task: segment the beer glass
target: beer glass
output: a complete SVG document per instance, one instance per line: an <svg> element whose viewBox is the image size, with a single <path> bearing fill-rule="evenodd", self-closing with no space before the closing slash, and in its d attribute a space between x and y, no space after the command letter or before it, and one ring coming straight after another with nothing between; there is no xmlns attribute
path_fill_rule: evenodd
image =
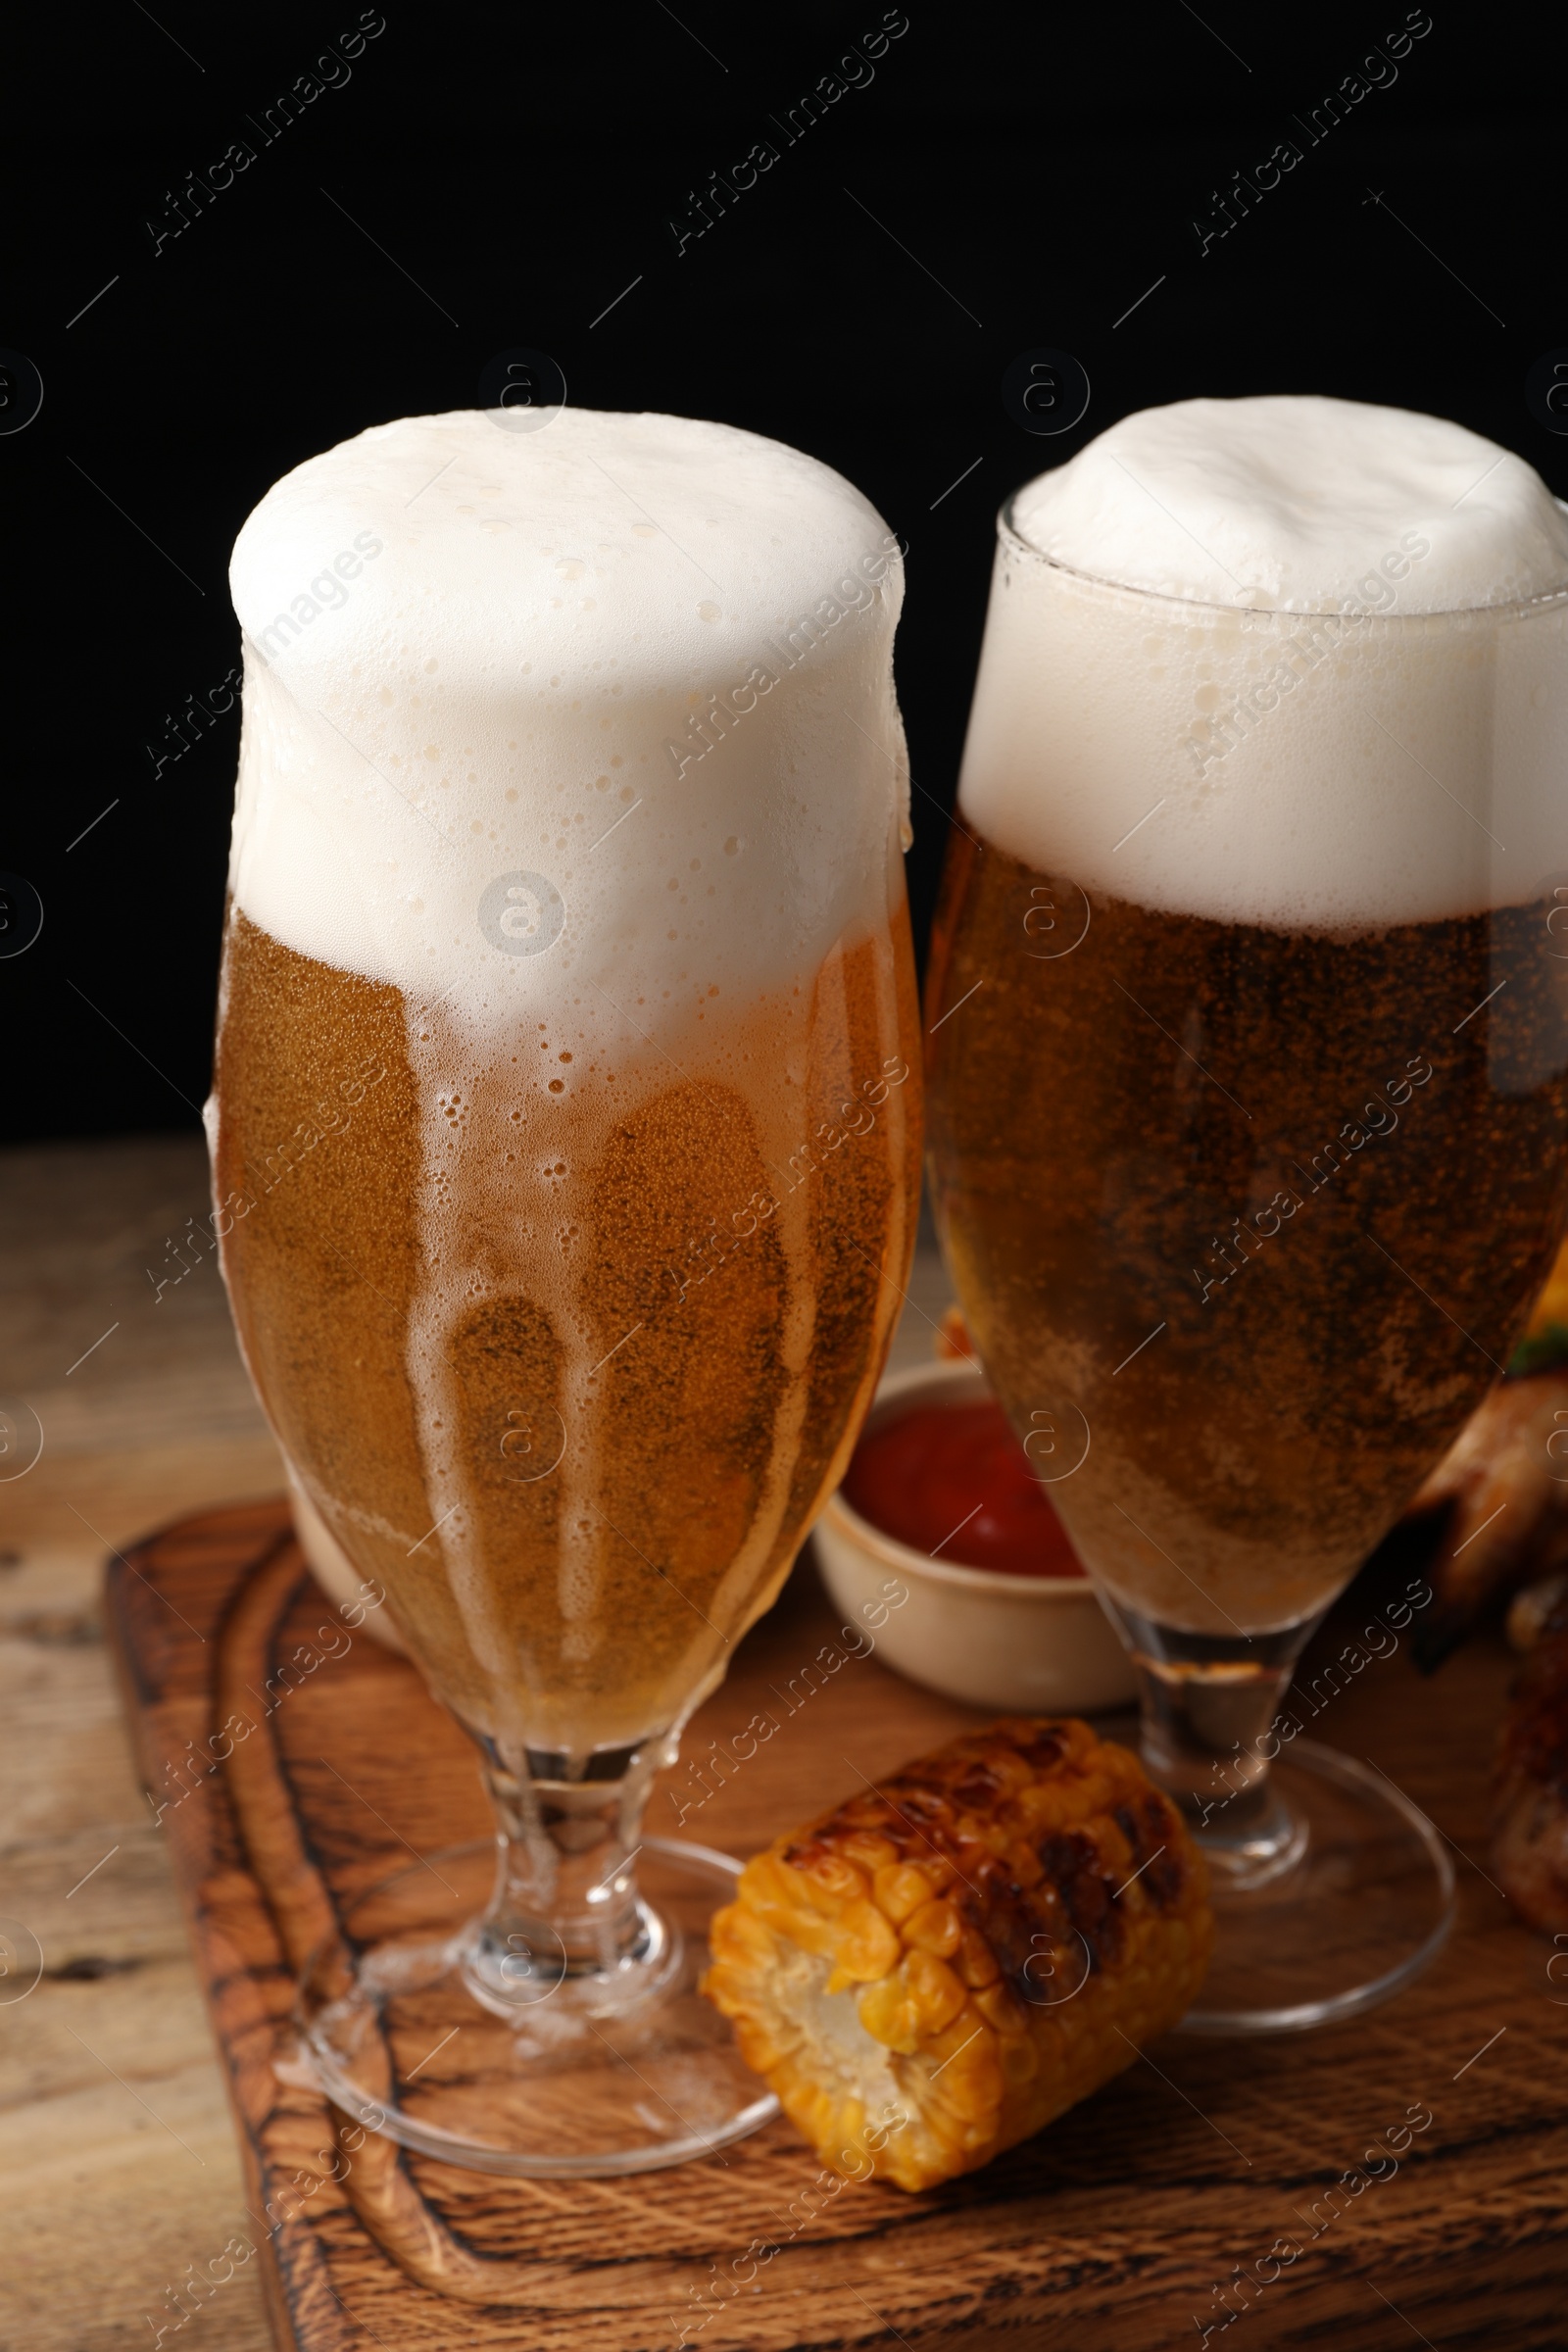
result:
<svg viewBox="0 0 1568 2352"><path fill-rule="evenodd" d="M1310 2026L1370 2006L1439 1949L1452 1910L1452 1873L1441 1839L1389 1775L1309 1737L1348 1688L1392 1651L1431 1593L1417 1577L1293 1694L1301 1647L1505 1364L1563 1227L1568 960L1560 842L1568 597L1433 614L1353 607L1327 614L1215 606L1117 586L1052 560L1015 525L1016 500L1001 516L996 571L928 978L928 1142L939 1227L958 1298L990 1376L1138 1668L1145 1762L1188 1811L1209 1861L1222 1927L1214 1967L1190 2028L1233 2034Z"/></svg>
<svg viewBox="0 0 1568 2352"><path fill-rule="evenodd" d="M873 1394L911 1256L920 1144L914 982L903 879L906 763L890 662L902 579L896 543L851 486L797 453L718 425L564 410L530 434L482 413L402 421L315 459L273 488L240 535L232 581L246 639L245 715L211 1126L223 1268L255 1387L314 1512L360 1575L378 1580L406 1649L474 1741L497 1815L496 1847L433 1859L364 1901L306 1979L306 2040L330 2095L410 2146L481 2170L615 2174L674 2163L723 2144L774 2111L696 1986L707 1918L739 1865L643 1826L650 1785L749 1625L772 1603Z"/></svg>

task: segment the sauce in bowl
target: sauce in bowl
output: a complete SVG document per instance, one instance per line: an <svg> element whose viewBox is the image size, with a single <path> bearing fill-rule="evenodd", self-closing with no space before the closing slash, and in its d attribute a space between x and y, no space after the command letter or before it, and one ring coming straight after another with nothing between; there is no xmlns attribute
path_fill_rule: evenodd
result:
<svg viewBox="0 0 1568 2352"><path fill-rule="evenodd" d="M1030 1465L998 1401L989 1397L974 1401L914 1405L864 1436L853 1456L842 1490L846 1500L862 1518L912 1548L947 1563L1024 1577L1082 1579L1085 1574L1044 1486L1031 1472Z"/></svg>

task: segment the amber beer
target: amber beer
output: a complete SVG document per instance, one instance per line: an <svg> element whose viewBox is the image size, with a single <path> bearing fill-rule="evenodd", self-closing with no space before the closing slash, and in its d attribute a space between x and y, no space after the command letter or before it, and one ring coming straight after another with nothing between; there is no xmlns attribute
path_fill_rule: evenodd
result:
<svg viewBox="0 0 1568 2352"><path fill-rule="evenodd" d="M1549 1264L1564 1211L1568 966L1549 928L1552 899L1347 935L1221 921L1143 906L1034 869L978 835L953 835L929 969L930 1152L941 1227L959 1295L993 1381L1085 1560L1128 1608L1167 1625L1219 1636L1295 1624L1325 1604L1394 1519L1501 1368Z"/></svg>
<svg viewBox="0 0 1568 2352"><path fill-rule="evenodd" d="M912 961L903 906L884 930L834 951L802 1001L759 1002L652 1052L628 1029L623 1052L585 1051L566 1012L480 1057L439 1006L286 948L234 907L226 936L216 1083L218 1222L246 1359L282 1443L355 1567L377 1578L433 1686L472 1730L539 1751L610 1748L668 1726L724 1667L740 1632L770 1603L810 1520L837 1479L879 1370L908 1264L919 1152L919 1078L900 1050L914 1033ZM446 1107L454 1160L431 1178L414 1046L466 1074Z"/></svg>

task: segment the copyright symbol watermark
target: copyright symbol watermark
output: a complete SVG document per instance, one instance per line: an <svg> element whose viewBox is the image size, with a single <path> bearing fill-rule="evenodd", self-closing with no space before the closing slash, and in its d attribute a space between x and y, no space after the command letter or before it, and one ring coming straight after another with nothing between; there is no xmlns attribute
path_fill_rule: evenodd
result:
<svg viewBox="0 0 1568 2352"><path fill-rule="evenodd" d="M37 1463L43 1447L43 1430L37 1414L19 1396L0 1396L0 1483L22 1478Z"/></svg>
<svg viewBox="0 0 1568 2352"><path fill-rule="evenodd" d="M33 944L41 931L43 920L43 903L35 887L24 877L10 873L0 873L0 959L19 956Z"/></svg>
<svg viewBox="0 0 1568 2352"><path fill-rule="evenodd" d="M494 425L513 434L536 432L553 422L566 403L566 384L563 369L549 355L530 347L512 347L493 356L480 374L478 391L479 405Z"/></svg>
<svg viewBox="0 0 1568 2352"><path fill-rule="evenodd" d="M507 1466L507 1483L527 1484L540 1482L558 1467L566 1447L566 1431L562 1415L552 1406L516 1404L508 1407L498 1449Z"/></svg>
<svg viewBox="0 0 1568 2352"><path fill-rule="evenodd" d="M564 1983L566 1973L566 1954L564 1942L554 1930L542 1923L526 1932L511 1932L507 1937L507 1954L498 1962L508 2003L523 2006L534 2005L548 1998Z"/></svg>
<svg viewBox="0 0 1568 2352"><path fill-rule="evenodd" d="M0 435L22 431L37 416L43 401L43 384L41 374L33 362L19 351L0 348Z"/></svg>
<svg viewBox="0 0 1568 2352"><path fill-rule="evenodd" d="M24 1924L16 1920L0 1918L0 2006L14 2004L24 1999L34 1989L42 1975L43 1955L37 1939Z"/></svg>
<svg viewBox="0 0 1568 2352"><path fill-rule="evenodd" d="M1036 1483L1055 1484L1073 1475L1089 1456L1091 1437L1087 1418L1077 1406L1068 1404L1031 1410L1029 1429L1022 1442L1024 1453L1029 1460Z"/></svg>
<svg viewBox="0 0 1568 2352"><path fill-rule="evenodd" d="M1091 921L1091 906L1086 894L1079 885L1048 877L1027 886L1026 902L1021 913L1021 925L1027 944L1024 952L1036 960L1056 960L1072 953L1088 934Z"/></svg>
<svg viewBox="0 0 1568 2352"><path fill-rule="evenodd" d="M1073 1930L1080 1950L1065 1949L1054 1936L1040 1932L1031 1936L1031 1952L1023 1964L1019 1988L1023 2000L1037 2006L1060 2006L1082 1990L1092 1971L1092 1955L1089 1944L1080 1931Z"/></svg>
<svg viewBox="0 0 1568 2352"><path fill-rule="evenodd" d="M1568 348L1556 348L1541 356L1527 372L1524 390L1526 405L1535 422L1555 435L1568 434Z"/></svg>
<svg viewBox="0 0 1568 2352"><path fill-rule="evenodd" d="M520 871L500 875L488 885L477 906L479 927L490 944L510 956L528 956L546 952L558 939L565 919L565 903L549 879L535 872Z"/></svg>
<svg viewBox="0 0 1568 2352"><path fill-rule="evenodd" d="M1010 420L1032 435L1051 436L1063 433L1082 420L1089 405L1091 393L1089 375L1079 361L1069 353L1050 347L1036 347L1016 357L1002 378L1002 401Z"/></svg>

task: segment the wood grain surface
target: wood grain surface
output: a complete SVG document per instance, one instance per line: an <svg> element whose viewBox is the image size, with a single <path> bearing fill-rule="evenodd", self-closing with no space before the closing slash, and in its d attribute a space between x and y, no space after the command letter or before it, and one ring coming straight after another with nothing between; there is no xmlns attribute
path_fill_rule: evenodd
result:
<svg viewBox="0 0 1568 2352"><path fill-rule="evenodd" d="M1094 2099L983 2174L925 2198L858 2186L822 2199L814 2162L781 2124L706 2164L618 2183L514 2184L415 2163L406 2177L478 2260L538 2266L533 2307L456 2305L413 2283L382 2251L337 2181L278 2203L279 2180L321 2178L332 2127L277 2038L291 2001L279 1917L246 1865L227 1792L215 1779L156 1821L147 1797L207 1735L224 1608L259 1560L288 1586L284 1650L326 1622L322 1600L280 1549L277 1506L212 1512L138 1552L129 1540L150 1525L274 1487L276 1458L245 1388L211 1263L156 1298L146 1272L204 1200L199 1149L183 1139L0 1158L5 1384L38 1405L47 1443L38 1468L0 1496L0 1909L38 1938L45 1974L28 1997L0 2001L0 2352L99 2352L157 2340L183 2347L510 2345L590 2352L667 2346L947 2345L1176 2346L1219 2316L1214 2293L1285 2238L1302 2248L1237 2326L1255 2344L1557 2346L1568 2340L1564 1988L1547 1980L1548 1945L1519 1928L1485 1876L1486 1771L1510 1663L1495 1640L1479 1640L1425 1685L1400 1651L1362 1673L1313 1727L1320 1738L1375 1759L1432 1815L1462 1855L1456 1934L1425 1981L1378 2013L1329 2033L1247 2047L1169 2037ZM487 1826L467 1748L406 1666L360 1638L278 1706L271 1726L312 1859L337 1892ZM976 1718L895 1678L873 1657L849 1665L710 1798L695 1808L685 1764L661 1797L667 1829L741 1852ZM808 1556L687 1738L688 1760L741 1727L764 1685L785 1690L833 1626ZM1333 2198L1331 2187L1413 2105L1433 2114L1392 2179ZM128 1754L101 1636L95 1590L107 1550L120 1547L111 1603L136 1735ZM942 1279L923 1259L901 1347L906 1361L926 1352ZM1367 1595L1350 1594L1317 1645L1337 1648Z"/></svg>
<svg viewBox="0 0 1568 2352"><path fill-rule="evenodd" d="M1169 2038L1102 2094L980 2175L924 2197L852 2184L823 2197L816 2162L782 2122L714 2160L619 2183L508 2183L395 2155L373 2137L349 2156L290 2051L291 1962L336 1901L488 1826L469 1748L410 1668L362 1637L328 1659L333 1621L291 1541L280 1505L188 1519L111 1569L111 1633L124 1666L143 1780L159 1798L241 2127L254 2249L281 2343L336 2352L363 2332L386 2344L529 2346L535 2352L630 2352L686 2341L719 2352L887 2342L1175 2344L1218 2315L1213 2291L1285 2240L1298 2248L1246 2315L1262 2342L1304 2345L1330 2325L1343 2345L1547 2343L1564 2302L1562 2024L1539 1941L1518 1929L1480 1873L1467 1867L1460 1935L1425 1982L1375 2015L1330 2033L1249 2047ZM688 1734L690 1756L729 1740L760 1706L785 1716L779 1733L694 1813L681 1766L656 1791L651 1822L741 1851L978 1718L858 1658L785 1715L782 1697L835 1627L815 1577L801 1572ZM1337 1697L1320 1728L1366 1751L1465 1842L1478 1841L1482 1770L1506 1664L1477 1650L1434 1690L1393 1656ZM233 1763L195 1782L179 1766L242 1690L270 1696L281 1662L314 1649L323 1662L278 1697ZM417 2264L420 2238L451 2236L466 2278L461 2306L416 2282L378 2241L404 2244ZM1413 2112L1427 2117L1396 2175L1344 2189L1369 2142Z"/></svg>

